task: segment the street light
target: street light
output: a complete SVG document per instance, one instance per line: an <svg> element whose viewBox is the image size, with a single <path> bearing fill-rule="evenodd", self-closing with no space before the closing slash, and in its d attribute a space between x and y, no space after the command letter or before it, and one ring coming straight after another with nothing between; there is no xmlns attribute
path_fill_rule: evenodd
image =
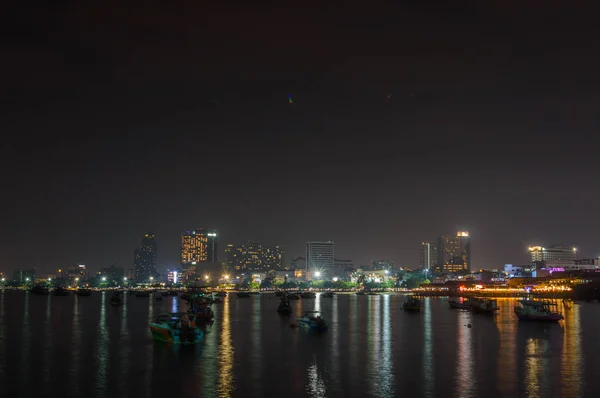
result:
<svg viewBox="0 0 600 398"><path fill-rule="evenodd" d="M51 282L52 280L52 278L48 278L48 282Z"/></svg>
<svg viewBox="0 0 600 398"><path fill-rule="evenodd" d="M75 281L78 282L79 280L78 276L77 278L76 276Z"/></svg>
<svg viewBox="0 0 600 398"><path fill-rule="evenodd" d="M224 275L224 279L227 280L229 279L229 275Z"/></svg>
<svg viewBox="0 0 600 398"><path fill-rule="evenodd" d="M101 279L103 283L104 282L106 281L106 277L102 277Z"/></svg>
<svg viewBox="0 0 600 398"><path fill-rule="evenodd" d="M25 282L29 282L30 280L30 279L28 276L25 280L27 281Z"/></svg>
<svg viewBox="0 0 600 398"><path fill-rule="evenodd" d="M1 280L2 282L6 282L4 281L7 279L3 278Z"/></svg>
<svg viewBox="0 0 600 398"><path fill-rule="evenodd" d="M123 280L126 281L127 281L127 277L124 277Z"/></svg>
<svg viewBox="0 0 600 398"><path fill-rule="evenodd" d="M153 281L154 277L150 276L149 280L150 278L150 281Z"/></svg>
<svg viewBox="0 0 600 398"><path fill-rule="evenodd" d="M204 277L205 280L208 280L209 278L208 274L207 276L206 274Z"/></svg>
<svg viewBox="0 0 600 398"><path fill-rule="evenodd" d="M315 275L317 278L321 276L321 272L317 271L316 273L315 271Z"/></svg>

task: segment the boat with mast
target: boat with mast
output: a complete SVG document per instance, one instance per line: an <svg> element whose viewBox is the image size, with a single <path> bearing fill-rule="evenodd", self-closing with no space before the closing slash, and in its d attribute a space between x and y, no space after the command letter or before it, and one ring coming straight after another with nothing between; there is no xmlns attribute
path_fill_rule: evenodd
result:
<svg viewBox="0 0 600 398"><path fill-rule="evenodd" d="M523 299L518 301L518 305L514 307L514 313L520 321L551 322L557 322L564 319L562 313L556 310L557 304L547 300L535 300Z"/></svg>

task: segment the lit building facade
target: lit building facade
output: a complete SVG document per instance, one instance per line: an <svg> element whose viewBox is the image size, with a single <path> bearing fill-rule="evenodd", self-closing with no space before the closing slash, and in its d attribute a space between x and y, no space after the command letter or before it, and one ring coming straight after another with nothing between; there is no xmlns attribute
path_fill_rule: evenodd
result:
<svg viewBox="0 0 600 398"><path fill-rule="evenodd" d="M123 268L115 267L113 264L111 267L103 268L100 273L100 277L106 278L106 282L121 282L125 276L124 270Z"/></svg>
<svg viewBox="0 0 600 398"><path fill-rule="evenodd" d="M391 270L394 268L394 264L392 261L386 260L380 260L376 261L372 261L372 269L375 270Z"/></svg>
<svg viewBox="0 0 600 398"><path fill-rule="evenodd" d="M420 252L420 270L434 270L437 268L438 260L438 253L437 244L430 242L425 241L421 243Z"/></svg>
<svg viewBox="0 0 600 398"><path fill-rule="evenodd" d="M181 264L184 269L191 265L195 265L201 262L204 262L208 260L208 233L202 229L195 230L188 230L181 234Z"/></svg>
<svg viewBox="0 0 600 398"><path fill-rule="evenodd" d="M135 249L134 254L134 278L139 281L145 281L156 274L157 252L157 247L155 235L152 233L147 233L143 236L141 248Z"/></svg>
<svg viewBox="0 0 600 398"><path fill-rule="evenodd" d="M471 266L471 258L470 237L468 231L458 231L456 236L441 236L438 245L438 260L436 266L436 270L444 272L454 272L469 271Z"/></svg>
<svg viewBox="0 0 600 398"><path fill-rule="evenodd" d="M265 270L263 271L283 269L284 261L284 251L282 247L278 245L273 246L269 246L253 242L249 242L241 245L228 244L225 250L226 259L225 264L232 269L237 270Z"/></svg>
<svg viewBox="0 0 600 398"><path fill-rule="evenodd" d="M182 273L182 269L178 268L179 269L168 269L167 272L167 282L172 284L176 283L180 283L183 281L185 281L185 277Z"/></svg>
<svg viewBox="0 0 600 398"><path fill-rule="evenodd" d="M528 251L531 257L531 262L555 260L561 261L565 261L569 263L574 262L576 255L576 248L559 245L554 245L549 247L536 246L532 246L528 247Z"/></svg>
<svg viewBox="0 0 600 398"><path fill-rule="evenodd" d="M218 263L218 242L219 234L217 230L211 230L207 232L207 242L206 251L207 257L206 261L214 263Z"/></svg>
<svg viewBox="0 0 600 398"><path fill-rule="evenodd" d="M12 280L19 283L23 284L31 282L32 283L34 282L36 273L34 269L18 269L13 272L13 276Z"/></svg>
<svg viewBox="0 0 600 398"><path fill-rule="evenodd" d="M315 241L306 242L306 270L312 273L316 271L325 273L328 268L330 269L335 266L335 257L334 242L330 241L325 241L321 242Z"/></svg>

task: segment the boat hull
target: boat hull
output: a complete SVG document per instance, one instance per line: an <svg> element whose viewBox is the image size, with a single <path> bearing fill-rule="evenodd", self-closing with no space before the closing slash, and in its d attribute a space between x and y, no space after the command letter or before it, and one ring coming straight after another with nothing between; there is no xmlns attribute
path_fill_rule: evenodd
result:
<svg viewBox="0 0 600 398"><path fill-rule="evenodd" d="M524 314L516 313L517 318L521 321L540 322L557 322L564 319L565 318L561 315L536 315Z"/></svg>
<svg viewBox="0 0 600 398"><path fill-rule="evenodd" d="M420 312L421 308L420 306L403 306L403 310L407 312Z"/></svg>
<svg viewBox="0 0 600 398"><path fill-rule="evenodd" d="M161 325L154 323L150 325L150 330L154 339L155 340L173 344L190 345L199 343L202 338L202 332L198 329L191 329L188 331L183 331L166 327Z"/></svg>
<svg viewBox="0 0 600 398"><path fill-rule="evenodd" d="M471 309L471 305L470 304L457 302L449 301L449 304L450 308L455 309L460 309L469 310Z"/></svg>

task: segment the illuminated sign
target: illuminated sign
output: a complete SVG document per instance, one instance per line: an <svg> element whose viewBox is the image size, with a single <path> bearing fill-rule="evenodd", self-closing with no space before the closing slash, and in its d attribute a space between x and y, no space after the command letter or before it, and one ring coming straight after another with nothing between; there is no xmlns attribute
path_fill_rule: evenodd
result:
<svg viewBox="0 0 600 398"><path fill-rule="evenodd" d="M80 268L84 268L87 266L83 265L79 265Z"/></svg>
<svg viewBox="0 0 600 398"><path fill-rule="evenodd" d="M178 277L178 273L177 271L173 271L173 283L177 283Z"/></svg>
<svg viewBox="0 0 600 398"><path fill-rule="evenodd" d="M469 232L467 231L458 231L457 233L457 237L469 237Z"/></svg>
<svg viewBox="0 0 600 398"><path fill-rule="evenodd" d="M210 237L215 237L218 235L215 233L208 233L207 235Z"/></svg>

